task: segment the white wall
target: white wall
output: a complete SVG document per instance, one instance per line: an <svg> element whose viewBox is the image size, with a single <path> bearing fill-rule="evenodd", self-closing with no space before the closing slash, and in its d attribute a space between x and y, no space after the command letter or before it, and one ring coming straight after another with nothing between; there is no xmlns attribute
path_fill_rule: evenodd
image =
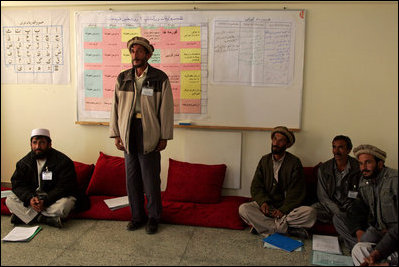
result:
<svg viewBox="0 0 399 267"><path fill-rule="evenodd" d="M67 2L13 2L1 1L2 13L12 9L63 8L70 10L71 83L66 85L47 85L25 84L11 85L1 84L1 182L9 182L17 161L29 151L29 138L31 130L38 127L50 128L54 147L70 156L73 160L88 163L95 163L100 151L110 155L123 156L114 146L113 139L108 138L108 126L76 125L76 59L73 12L77 10L107 10L111 8L119 11L136 10L192 10L194 6L202 9L281 9L285 6L289 9L307 9L302 122L301 131L295 133L297 142L289 151L300 157L304 166L313 166L332 157L331 150L331 139L338 134L348 135L355 146L364 143L373 144L387 152L387 166L398 169L398 10L397 2L262 2L231 3L189 2L171 2L167 4L159 2L119 2L76 2L72 5ZM260 157L270 151L270 132L250 131L242 131L241 167L241 190L224 190L224 194L249 196L249 189L253 174ZM162 154L162 190L166 187L167 170L169 157L180 160L190 135L194 130L177 128L175 132L174 140L170 141L166 150ZM205 138L200 142L210 147L216 141ZM285 105L282 98L281 105Z"/></svg>

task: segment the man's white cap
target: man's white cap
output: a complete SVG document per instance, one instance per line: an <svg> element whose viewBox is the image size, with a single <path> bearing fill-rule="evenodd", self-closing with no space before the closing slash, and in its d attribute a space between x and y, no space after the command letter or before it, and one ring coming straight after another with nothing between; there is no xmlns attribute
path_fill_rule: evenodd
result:
<svg viewBox="0 0 399 267"><path fill-rule="evenodd" d="M40 128L36 128L38 129L33 129L31 133L31 138L35 136L46 136L51 139L50 137L50 133L48 129Z"/></svg>

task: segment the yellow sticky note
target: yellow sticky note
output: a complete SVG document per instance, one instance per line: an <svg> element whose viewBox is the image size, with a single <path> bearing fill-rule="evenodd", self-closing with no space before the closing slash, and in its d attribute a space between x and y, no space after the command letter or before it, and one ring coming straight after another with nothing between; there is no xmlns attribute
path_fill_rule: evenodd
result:
<svg viewBox="0 0 399 267"><path fill-rule="evenodd" d="M131 57L129 50L127 48L125 49L121 49L121 60L122 62L120 63L131 63L132 60Z"/></svg>
<svg viewBox="0 0 399 267"><path fill-rule="evenodd" d="M201 99L201 71L199 70L184 70L186 71L181 71L181 99Z"/></svg>
<svg viewBox="0 0 399 267"><path fill-rule="evenodd" d="M122 42L127 42L132 38L136 36L141 36L141 28L122 28L121 33Z"/></svg>
<svg viewBox="0 0 399 267"><path fill-rule="evenodd" d="M199 48L190 48L188 49L180 49L180 62L183 63L201 63L201 49Z"/></svg>
<svg viewBox="0 0 399 267"><path fill-rule="evenodd" d="M180 41L201 41L200 30L200 26L188 26L186 27L181 27L180 30Z"/></svg>

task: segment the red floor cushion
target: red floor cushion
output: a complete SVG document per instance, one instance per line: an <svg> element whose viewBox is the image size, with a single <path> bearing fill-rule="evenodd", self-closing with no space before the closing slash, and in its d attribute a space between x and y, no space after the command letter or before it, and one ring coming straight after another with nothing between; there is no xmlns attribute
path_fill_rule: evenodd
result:
<svg viewBox="0 0 399 267"><path fill-rule="evenodd" d="M77 176L77 178L79 189L82 193L85 193L89 184L91 177L95 168L95 165L93 164L87 164L75 161L74 160L74 165Z"/></svg>
<svg viewBox="0 0 399 267"><path fill-rule="evenodd" d="M6 199L7 198L1 198L1 215L11 215L11 213L5 203ZM2 185L1 190L1 191L10 190L12 189L8 187L3 187Z"/></svg>
<svg viewBox="0 0 399 267"><path fill-rule="evenodd" d="M96 163L94 171L87 189L86 194L90 196L123 196L127 195L126 188L126 184L125 163L124 158L115 156L110 156L100 152L100 155Z"/></svg>
<svg viewBox="0 0 399 267"><path fill-rule="evenodd" d="M174 202L163 200L162 222L176 224L210 227L234 229L239 230L243 229L247 226L241 219L238 213L239 206L243 203L248 202L250 198L237 196L222 196L220 203L211 204L184 202Z"/></svg>
<svg viewBox="0 0 399 267"><path fill-rule="evenodd" d="M227 166L224 164L210 165L184 162L176 161L178 160L169 159L169 165L166 190L164 195L165 200L181 202L204 203L218 203L221 199L221 191L225 176Z"/></svg>

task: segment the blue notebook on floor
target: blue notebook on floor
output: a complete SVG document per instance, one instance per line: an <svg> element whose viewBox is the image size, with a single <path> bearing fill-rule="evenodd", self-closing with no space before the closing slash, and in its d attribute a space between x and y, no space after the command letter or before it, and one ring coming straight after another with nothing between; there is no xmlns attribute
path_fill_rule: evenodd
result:
<svg viewBox="0 0 399 267"><path fill-rule="evenodd" d="M303 246L303 243L299 241L295 240L291 238L278 233L275 233L263 239L263 241L275 246L286 251L291 252L298 248L299 247Z"/></svg>

